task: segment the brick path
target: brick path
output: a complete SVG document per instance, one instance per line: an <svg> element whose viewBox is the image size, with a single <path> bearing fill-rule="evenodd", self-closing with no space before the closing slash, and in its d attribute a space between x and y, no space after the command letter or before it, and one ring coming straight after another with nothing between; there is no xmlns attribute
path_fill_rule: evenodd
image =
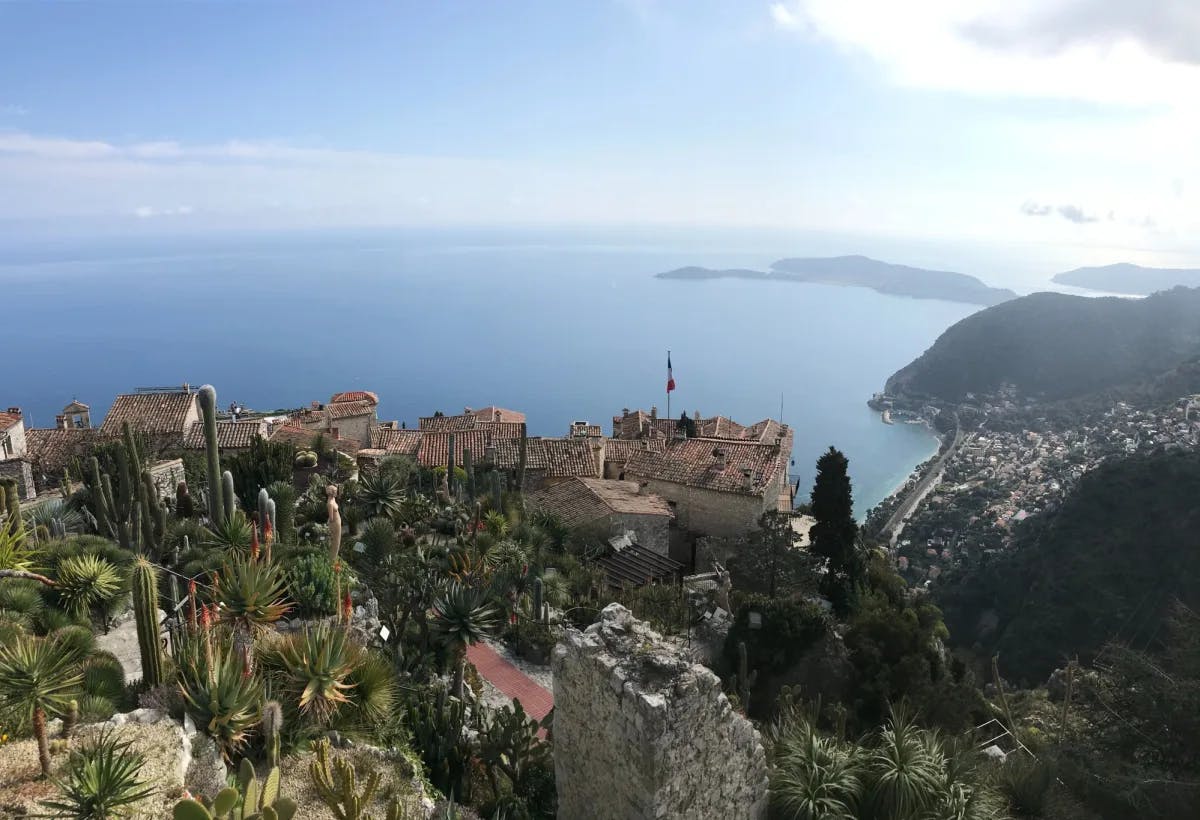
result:
<svg viewBox="0 0 1200 820"><path fill-rule="evenodd" d="M526 714L539 721L549 713L553 706L553 694L528 676L489 646L484 643L477 643L467 648L467 660L474 665L479 675L506 696L514 700L519 700Z"/></svg>

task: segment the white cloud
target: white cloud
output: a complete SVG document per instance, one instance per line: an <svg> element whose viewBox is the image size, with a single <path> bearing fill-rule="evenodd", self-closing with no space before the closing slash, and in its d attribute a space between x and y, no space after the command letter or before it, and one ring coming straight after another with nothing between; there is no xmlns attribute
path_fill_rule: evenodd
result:
<svg viewBox="0 0 1200 820"><path fill-rule="evenodd" d="M786 3L780 2L771 3L770 12L773 22L778 26L782 28L794 28L798 26L800 22L796 14L791 11Z"/></svg>

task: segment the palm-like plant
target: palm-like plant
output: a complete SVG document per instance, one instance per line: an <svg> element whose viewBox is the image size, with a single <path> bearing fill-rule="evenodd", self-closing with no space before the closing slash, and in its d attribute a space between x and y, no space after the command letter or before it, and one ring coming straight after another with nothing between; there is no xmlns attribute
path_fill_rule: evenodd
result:
<svg viewBox="0 0 1200 820"><path fill-rule="evenodd" d="M232 626L235 631L247 636L259 633L284 616L292 608L285 595L286 579L278 564L248 557L235 556L225 564L214 584L213 598L222 605L221 618Z"/></svg>
<svg viewBox="0 0 1200 820"><path fill-rule="evenodd" d="M155 790L139 779L138 774L145 762L144 755L131 751L132 741L120 741L111 731L105 730L71 754L64 776L54 781L60 792L56 799L42 801L41 805L53 813L44 816L74 820L113 820L126 816L128 808L153 794Z"/></svg>
<svg viewBox="0 0 1200 820"><path fill-rule="evenodd" d="M497 613L487 602L485 595L481 590L455 583L434 603L432 628L449 652L454 665L453 691L457 697L462 698L463 667L467 648L490 635L497 625Z"/></svg>
<svg viewBox="0 0 1200 820"><path fill-rule="evenodd" d="M510 523L506 515L502 511L494 510L488 512L484 518L485 529L488 533L497 538L502 538L508 534L510 527Z"/></svg>
<svg viewBox="0 0 1200 820"><path fill-rule="evenodd" d="M260 720L261 682L248 668L232 644L222 636L207 632L190 635L182 641L177 657L180 690L186 709L193 719L215 742L228 760L246 744L249 734Z"/></svg>
<svg viewBox="0 0 1200 820"><path fill-rule="evenodd" d="M267 654L263 664L271 667L276 677L302 713L321 725L327 724L342 707L351 702L350 693L355 689L351 677L361 657L361 649L349 639L344 630L331 628L327 622L321 622L315 626L307 626L301 631L287 636Z"/></svg>
<svg viewBox="0 0 1200 820"><path fill-rule="evenodd" d="M363 475L359 482L357 497L358 502L368 517L382 516L392 518L400 513L406 495L400 479L396 475L380 472Z"/></svg>
<svg viewBox="0 0 1200 820"><path fill-rule="evenodd" d="M42 639L21 635L13 644L0 646L0 712L11 712L30 720L37 741L40 765L44 776L49 776L51 766L46 726L47 716L63 715L78 691L82 680L78 670L78 656L60 639Z"/></svg>
<svg viewBox="0 0 1200 820"><path fill-rule="evenodd" d="M33 549L27 548L27 534L24 526L9 527L7 519L0 516L0 569L23 571L32 571L35 567L35 553Z"/></svg>
<svg viewBox="0 0 1200 820"><path fill-rule="evenodd" d="M83 617L94 611L103 609L122 594L123 578L117 567L102 557L91 553L63 558L59 563L56 572L54 592L60 607L76 618Z"/></svg>
<svg viewBox="0 0 1200 820"><path fill-rule="evenodd" d="M253 526L242 510L236 510L222 522L211 522L204 542L205 546L221 549L229 553L249 553L253 536Z"/></svg>

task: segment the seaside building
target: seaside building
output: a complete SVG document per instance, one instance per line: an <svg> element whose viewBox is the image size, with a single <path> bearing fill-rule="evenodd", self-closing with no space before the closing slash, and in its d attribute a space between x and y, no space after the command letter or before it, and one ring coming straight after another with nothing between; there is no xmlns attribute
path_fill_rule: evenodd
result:
<svg viewBox="0 0 1200 820"><path fill-rule="evenodd" d="M9 407L6 411L0 412L0 476L16 479L19 495L28 500L36 495L32 465L29 459L23 413L18 407Z"/></svg>
<svg viewBox="0 0 1200 820"><path fill-rule="evenodd" d="M243 420L218 419L216 423L217 443L222 453L237 453L248 449L257 438L266 438L268 426L265 418ZM206 446L202 420L192 425L184 441L184 448L190 450L203 450Z"/></svg>
<svg viewBox="0 0 1200 820"><path fill-rule="evenodd" d="M608 536L632 534L631 542L666 557L669 547L669 531L672 513L666 499L651 492L636 482L574 477L531 493L526 500L530 511L542 511L555 515L570 529L589 528Z"/></svg>
<svg viewBox="0 0 1200 820"><path fill-rule="evenodd" d="M132 430L144 434L151 446L160 449L178 448L183 446L184 440L200 417L196 390L186 383L180 388L141 388L133 393L117 395L100 428L100 437L105 438L115 438L121 436L124 423L128 422Z"/></svg>
<svg viewBox="0 0 1200 820"><path fill-rule="evenodd" d="M307 442L311 442L312 432L324 432L332 441L353 442L357 445L354 450L370 446L373 432L378 425L377 412L378 398L375 393L368 391L348 391L334 394L327 405L314 401L310 407L299 411L287 419L283 426L311 431Z"/></svg>

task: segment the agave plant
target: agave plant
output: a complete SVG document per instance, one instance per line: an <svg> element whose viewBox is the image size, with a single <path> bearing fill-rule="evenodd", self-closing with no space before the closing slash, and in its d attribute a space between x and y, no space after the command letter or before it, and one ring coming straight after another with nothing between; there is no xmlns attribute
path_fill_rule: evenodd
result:
<svg viewBox="0 0 1200 820"><path fill-rule="evenodd" d="M26 547L27 539L26 529L22 526L12 527L6 525L6 519L0 519L0 569L22 571L32 571L35 567L35 550Z"/></svg>
<svg viewBox="0 0 1200 820"><path fill-rule="evenodd" d="M377 472L362 476L358 484L357 501L368 517L382 516L389 518L396 516L400 513L406 495L400 479L394 475Z"/></svg>
<svg viewBox="0 0 1200 820"><path fill-rule="evenodd" d="M51 766L46 724L48 716L59 716L66 712L82 681L78 669L78 656L60 639L41 639L22 635L12 644L0 646L0 713L12 713L30 721L37 741L40 765L44 776L49 776Z"/></svg>
<svg viewBox="0 0 1200 820"><path fill-rule="evenodd" d="M60 793L57 798L40 802L42 806L53 813L45 816L75 820L113 820L127 816L128 808L152 795L155 790L137 777L145 762L144 756L132 750L132 741L120 741L111 730L105 730L71 753L64 775L54 781Z"/></svg>
<svg viewBox="0 0 1200 820"><path fill-rule="evenodd" d="M251 732L260 720L261 682L249 669L230 641L209 629L197 634L192 634L182 640L177 656L179 685L186 709L197 725L212 738L227 760L245 745Z"/></svg>
<svg viewBox="0 0 1200 820"><path fill-rule="evenodd" d="M53 499L39 505L31 510L26 517L26 525L36 531L52 532L53 525L58 522L63 526L64 530L70 532L81 532L84 528L84 518L81 512L60 499Z"/></svg>
<svg viewBox="0 0 1200 820"><path fill-rule="evenodd" d="M349 639L344 629L332 629L327 622L320 622L316 626L306 625L303 630L286 636L264 656L263 661L295 706L317 724L326 725L341 708L351 703L351 694L355 687L352 676L362 657L362 649Z"/></svg>
<svg viewBox="0 0 1200 820"><path fill-rule="evenodd" d="M265 629L285 615L292 607L285 597L286 579L278 564L248 557L233 556L224 566L213 585L213 597L221 606L221 619L231 624L235 631L245 635L252 635Z"/></svg>
<svg viewBox="0 0 1200 820"><path fill-rule="evenodd" d="M253 526L242 510L236 510L222 522L211 522L204 543L207 546L220 549L230 553L247 554L250 550L253 534Z"/></svg>
<svg viewBox="0 0 1200 820"><path fill-rule="evenodd" d="M480 590L455 583L434 603L432 628L448 651L454 666L453 692L461 699L466 649L491 634L498 622L497 612L487 603L484 593Z"/></svg>
<svg viewBox="0 0 1200 820"><path fill-rule="evenodd" d="M80 618L97 611L102 611L122 595L124 578L117 567L102 557L91 553L63 558L58 564L53 593L60 607L74 617Z"/></svg>

